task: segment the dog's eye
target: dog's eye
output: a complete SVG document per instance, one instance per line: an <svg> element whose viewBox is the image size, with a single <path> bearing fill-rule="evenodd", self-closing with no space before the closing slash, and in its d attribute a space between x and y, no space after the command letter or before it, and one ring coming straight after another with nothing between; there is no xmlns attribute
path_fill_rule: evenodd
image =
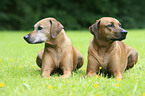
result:
<svg viewBox="0 0 145 96"><path fill-rule="evenodd" d="M40 26L39 25L38 30L42 30L42 27Z"/></svg>
<svg viewBox="0 0 145 96"><path fill-rule="evenodd" d="M113 24L109 24L109 25L106 26L108 27L114 27L114 25Z"/></svg>

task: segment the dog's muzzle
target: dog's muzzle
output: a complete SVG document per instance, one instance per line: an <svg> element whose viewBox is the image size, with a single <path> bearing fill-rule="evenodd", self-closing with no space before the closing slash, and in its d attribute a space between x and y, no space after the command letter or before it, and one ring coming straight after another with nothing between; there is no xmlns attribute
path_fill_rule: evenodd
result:
<svg viewBox="0 0 145 96"><path fill-rule="evenodd" d="M123 29L121 29L121 31L117 33L115 37L111 37L110 39L114 41L118 41L116 40L121 41L125 39L126 39L127 31Z"/></svg>
<svg viewBox="0 0 145 96"><path fill-rule="evenodd" d="M30 44L36 44L43 43L43 41L41 41L33 42L36 40L34 38L30 38L30 35L29 34L23 37L26 42Z"/></svg>
<svg viewBox="0 0 145 96"><path fill-rule="evenodd" d="M26 42L29 36L29 34L25 36L24 35L24 40L25 38Z"/></svg>
<svg viewBox="0 0 145 96"><path fill-rule="evenodd" d="M25 41L28 41L26 42L31 43L29 39L29 34L23 37Z"/></svg>
<svg viewBox="0 0 145 96"><path fill-rule="evenodd" d="M122 36L126 36L127 35L127 31L123 29L122 28L121 34Z"/></svg>
<svg viewBox="0 0 145 96"><path fill-rule="evenodd" d="M120 33L121 35L119 41L126 39L127 31L123 29L122 30Z"/></svg>

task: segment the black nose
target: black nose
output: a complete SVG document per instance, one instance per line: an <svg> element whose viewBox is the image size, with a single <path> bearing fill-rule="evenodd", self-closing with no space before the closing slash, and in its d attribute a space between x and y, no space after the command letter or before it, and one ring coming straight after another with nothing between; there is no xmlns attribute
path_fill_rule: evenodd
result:
<svg viewBox="0 0 145 96"><path fill-rule="evenodd" d="M26 42L29 36L29 34L25 36L24 35L24 40L25 38Z"/></svg>
<svg viewBox="0 0 145 96"><path fill-rule="evenodd" d="M127 32L121 32L122 36L126 36L127 34Z"/></svg>
<svg viewBox="0 0 145 96"><path fill-rule="evenodd" d="M122 36L126 36L127 35L127 31L123 29L122 30L121 32Z"/></svg>

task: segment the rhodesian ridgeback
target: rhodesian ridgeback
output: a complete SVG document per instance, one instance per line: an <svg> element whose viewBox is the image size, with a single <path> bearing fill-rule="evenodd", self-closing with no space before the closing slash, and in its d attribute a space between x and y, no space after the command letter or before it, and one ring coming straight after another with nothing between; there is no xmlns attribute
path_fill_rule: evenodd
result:
<svg viewBox="0 0 145 96"><path fill-rule="evenodd" d="M132 68L136 63L138 59L138 55L137 50L134 49L128 46L124 43L123 44L122 40L126 39L127 31L122 28L121 27L121 23L117 20L114 18L108 17L104 17L96 21L93 25L89 27L90 32L93 34L93 37L91 41L90 42L88 52L88 58L87 71L87 75L95 75L101 71L102 72L105 74L109 75L113 75L116 79L122 79L123 77L122 75L126 69ZM99 69L100 67L101 69L101 70Z"/></svg>
<svg viewBox="0 0 145 96"><path fill-rule="evenodd" d="M53 18L46 18L41 20L34 25L34 31L23 37L28 43L32 44L41 43L45 43L45 47L39 53L36 59L37 66L38 65L41 69L42 73L42 77L46 78L46 77L50 78L52 76L50 76L53 71L56 71L54 72L61 70L63 73L63 75L59 77L67 77L71 76L72 71L77 69L81 67L82 66L84 61L82 56L80 52L75 48L73 46L70 39L69 39L65 33L63 25L55 19Z"/></svg>

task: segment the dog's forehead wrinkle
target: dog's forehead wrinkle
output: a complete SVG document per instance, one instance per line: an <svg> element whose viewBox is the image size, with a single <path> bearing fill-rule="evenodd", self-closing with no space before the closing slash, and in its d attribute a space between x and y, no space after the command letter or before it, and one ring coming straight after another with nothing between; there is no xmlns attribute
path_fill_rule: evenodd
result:
<svg viewBox="0 0 145 96"><path fill-rule="evenodd" d="M37 25L39 26L43 28L43 25Z"/></svg>
<svg viewBox="0 0 145 96"><path fill-rule="evenodd" d="M57 20L51 17L49 18L45 18L36 23L34 26L35 27L40 24L42 23L43 24L45 22L52 20Z"/></svg>
<svg viewBox="0 0 145 96"><path fill-rule="evenodd" d="M112 23L110 22L116 23L120 23L117 19L110 17L104 17L100 19L98 20L100 20L104 23Z"/></svg>

